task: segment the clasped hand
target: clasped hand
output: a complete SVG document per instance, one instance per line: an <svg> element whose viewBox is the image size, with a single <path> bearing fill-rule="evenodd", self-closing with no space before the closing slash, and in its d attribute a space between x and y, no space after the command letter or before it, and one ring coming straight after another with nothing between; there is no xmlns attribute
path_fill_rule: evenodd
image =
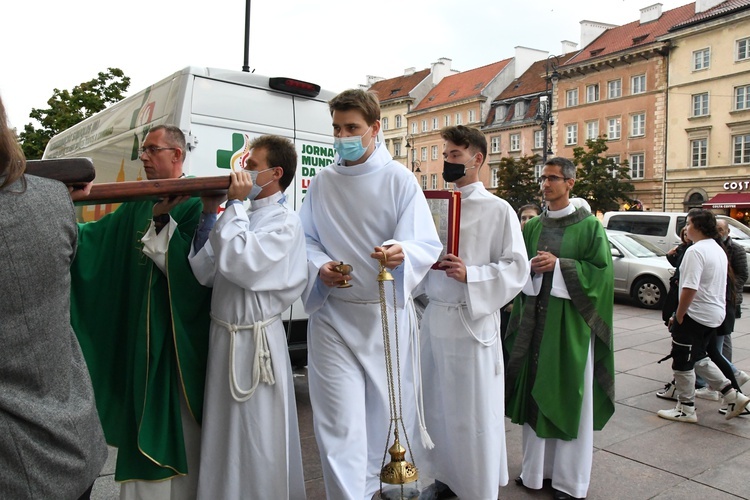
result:
<svg viewBox="0 0 750 500"><path fill-rule="evenodd" d="M537 255L530 261L531 266L531 270L536 274L541 274L547 272L553 271L555 267L557 261L557 257L553 254L547 251L537 251Z"/></svg>

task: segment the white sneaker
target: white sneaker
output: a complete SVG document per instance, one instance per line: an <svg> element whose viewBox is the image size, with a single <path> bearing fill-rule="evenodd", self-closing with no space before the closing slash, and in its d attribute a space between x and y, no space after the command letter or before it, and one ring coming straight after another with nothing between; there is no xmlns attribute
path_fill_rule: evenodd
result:
<svg viewBox="0 0 750 500"><path fill-rule="evenodd" d="M727 414L728 409L727 405L723 405L718 411L720 414L725 415ZM742 413L741 413L737 416L746 416L750 415L750 408L746 407L745 408Z"/></svg>
<svg viewBox="0 0 750 500"><path fill-rule="evenodd" d="M740 370L735 374L735 378L740 388L746 383L750 380L750 375L749 375L745 372Z"/></svg>
<svg viewBox="0 0 750 500"><path fill-rule="evenodd" d="M703 387L695 390L695 396L700 398L709 400L714 401L720 401L720 395L718 391L711 390L709 387Z"/></svg>
<svg viewBox="0 0 750 500"><path fill-rule="evenodd" d="M727 406L727 411L725 418L728 420L742 414L750 401L748 397L734 389L733 389L724 395L724 401Z"/></svg>
<svg viewBox="0 0 750 500"><path fill-rule="evenodd" d="M674 409L666 410L661 410L657 412L658 416L665 419L689 423L697 423L697 414L694 406L684 405L678 402Z"/></svg>
<svg viewBox="0 0 750 500"><path fill-rule="evenodd" d="M656 396L659 398L668 400L677 401L676 391L676 387L673 381L667 383L664 388L656 392Z"/></svg>

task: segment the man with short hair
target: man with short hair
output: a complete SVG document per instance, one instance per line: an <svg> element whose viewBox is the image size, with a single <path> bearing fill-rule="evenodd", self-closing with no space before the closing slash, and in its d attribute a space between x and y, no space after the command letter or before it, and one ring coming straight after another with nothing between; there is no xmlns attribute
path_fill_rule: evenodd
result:
<svg viewBox="0 0 750 500"><path fill-rule="evenodd" d="M72 286L72 322L92 376L98 410L108 443L118 448L115 481L121 481L121 498L182 499L195 498L200 452L200 425L202 416L208 330L210 290L200 285L192 274L187 257L201 210L200 200L178 197L157 202L141 201L124 203L114 212L97 221L79 225L78 252L71 268ZM143 143L140 156L148 180L181 177L186 150L184 134L177 126L160 125L150 129Z"/></svg>
<svg viewBox="0 0 750 500"><path fill-rule="evenodd" d="M281 314L303 293L307 278L304 234L297 214L287 206L284 191L292 181L297 167L297 156L293 142L281 137L265 135L251 141L245 170L231 173L231 183L225 196L203 197L203 214L189 259L194 273L202 284L213 287L210 338L198 498L266 498L305 499L305 491L293 379ZM226 197L226 208L216 222L217 210ZM242 203L250 199L250 208L246 211Z"/></svg>
<svg viewBox="0 0 750 500"><path fill-rule="evenodd" d="M400 373L393 371L403 393L401 400L405 427L412 430L415 412L415 382L412 371L412 334L416 334L413 303L410 299L411 293L438 258L442 248L426 199L412 173L392 158L385 145L375 140L380 130L380 105L374 94L361 90L346 90L329 101L337 156L334 163L321 170L310 184L300 214L307 241L308 281L302 300L309 315L308 327L309 385L316 438L319 447L327 495L331 499L369 499L378 490L380 470L388 437L390 412L378 280L381 262L392 271L396 290L396 311L390 284L385 282L387 313L398 327ZM342 262L354 269L346 275L336 270ZM350 288L338 288L347 280Z"/></svg>
<svg viewBox="0 0 750 500"><path fill-rule="evenodd" d="M589 487L593 456L593 431L602 429L614 411L613 302L613 272L610 246L602 224L584 208L576 208L570 201L570 193L575 183L576 167L569 159L555 157L547 161L539 178L546 205L545 212L525 223L523 233L532 271L522 292L515 300L506 344L510 354L506 377L506 414L514 423L523 424L523 470L515 483L533 489L542 489L543 479L551 479L556 499L581 498L586 496Z"/></svg>
<svg viewBox="0 0 750 500"><path fill-rule="evenodd" d="M504 200L488 192L479 179L479 171L486 158L487 148L485 136L477 129L458 125L442 129L441 136L445 140L443 176L446 182L454 182L461 195L460 231L459 242L466 242L456 254L449 253L442 257L438 269L430 269L423 284L429 301L421 322L421 360L424 385L425 419L435 447L426 452L426 461L420 465L423 472L438 480L437 489L440 494L444 484L461 499L497 499L499 487L508 484L504 413L504 368L500 332L500 309L520 292L529 272L528 259L518 219L512 207Z"/></svg>

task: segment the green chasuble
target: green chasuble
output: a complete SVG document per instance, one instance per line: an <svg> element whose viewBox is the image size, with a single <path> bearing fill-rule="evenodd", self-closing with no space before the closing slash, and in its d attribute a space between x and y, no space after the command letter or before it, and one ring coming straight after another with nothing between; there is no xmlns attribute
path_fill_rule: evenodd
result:
<svg viewBox="0 0 750 500"><path fill-rule="evenodd" d="M527 222L523 230L528 255L533 258L540 249L557 255L570 300L554 297L550 294L553 272L544 273L539 296L519 295L515 300L506 339L509 355L506 379L506 414L514 423L530 425L539 437L569 440L577 438L583 400L583 377L592 337L594 335L593 400L594 430L601 430L614 412L613 297L613 272L610 246L603 225L586 210L580 209L568 216L553 219L544 214Z"/></svg>
<svg viewBox="0 0 750 500"><path fill-rule="evenodd" d="M208 342L210 289L202 286L194 278L188 260L189 249L201 212L201 201L197 197L179 205L169 213L179 226L171 238L166 259L167 276L143 253L141 240L151 223L153 201L126 203L99 221L80 225L77 255L71 268L72 284L72 323L82 348L93 382L98 410L108 443L118 449L115 479L119 481L134 480L159 480L188 473L180 413L179 390L183 393L189 412L201 424Z"/></svg>

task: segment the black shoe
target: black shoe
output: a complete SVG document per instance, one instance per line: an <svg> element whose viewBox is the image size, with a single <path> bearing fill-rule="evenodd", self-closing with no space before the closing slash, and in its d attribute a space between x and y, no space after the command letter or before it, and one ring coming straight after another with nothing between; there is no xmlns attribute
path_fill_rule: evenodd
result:
<svg viewBox="0 0 750 500"><path fill-rule="evenodd" d="M554 500L579 500L564 492L555 489L554 491L554 495L553 496Z"/></svg>
<svg viewBox="0 0 750 500"><path fill-rule="evenodd" d="M518 476L515 480L516 485L529 489L524 484L521 476Z"/></svg>
<svg viewBox="0 0 750 500"><path fill-rule="evenodd" d="M456 499L457 495L453 492L447 484L442 482L438 480L435 480L435 487L437 495L436 498L439 500Z"/></svg>

